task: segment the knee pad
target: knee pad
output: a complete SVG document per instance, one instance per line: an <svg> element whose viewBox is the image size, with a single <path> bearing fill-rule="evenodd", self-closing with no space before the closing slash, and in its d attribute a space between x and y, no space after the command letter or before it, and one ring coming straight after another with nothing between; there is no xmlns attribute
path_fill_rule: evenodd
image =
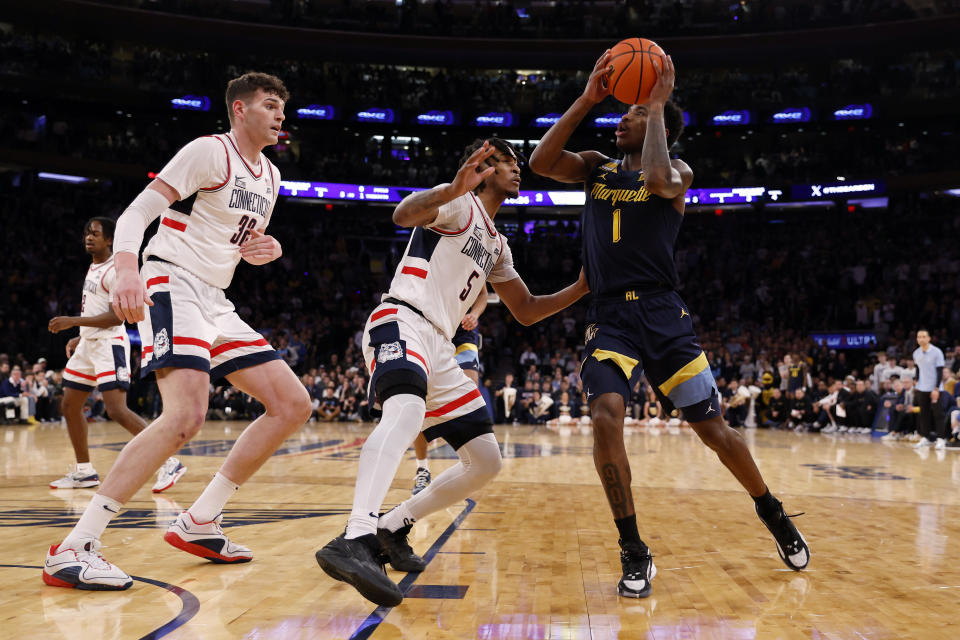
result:
<svg viewBox="0 0 960 640"><path fill-rule="evenodd" d="M419 374L403 369L396 369L391 371L387 371L376 380L374 391L381 406L391 397L403 394L415 395L425 400L427 393L427 383Z"/></svg>
<svg viewBox="0 0 960 640"><path fill-rule="evenodd" d="M484 484L497 475L502 467L502 457L498 443L493 433L486 433L472 439L461 446L458 450L462 462L470 475L480 479Z"/></svg>

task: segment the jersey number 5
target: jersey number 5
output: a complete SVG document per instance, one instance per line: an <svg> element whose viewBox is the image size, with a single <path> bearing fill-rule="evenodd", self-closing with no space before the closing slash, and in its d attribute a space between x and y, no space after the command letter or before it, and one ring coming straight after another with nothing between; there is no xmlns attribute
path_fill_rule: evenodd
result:
<svg viewBox="0 0 960 640"><path fill-rule="evenodd" d="M613 243L618 243L621 239L621 209L616 209L612 212L613 218Z"/></svg>
<svg viewBox="0 0 960 640"><path fill-rule="evenodd" d="M230 242L237 245L242 245L249 236L251 231L256 226L257 220L254 216L243 215L240 220L238 231L231 237Z"/></svg>
<svg viewBox="0 0 960 640"><path fill-rule="evenodd" d="M472 282L474 278L479 277L479 273L474 270L470 276L469 276L467 281L466 286L461 293L459 297L461 301L466 301L472 289Z"/></svg>

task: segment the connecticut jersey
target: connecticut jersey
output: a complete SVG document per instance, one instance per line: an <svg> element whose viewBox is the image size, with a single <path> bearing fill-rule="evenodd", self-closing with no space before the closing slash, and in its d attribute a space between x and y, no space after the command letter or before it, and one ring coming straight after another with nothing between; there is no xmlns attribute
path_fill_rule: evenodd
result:
<svg viewBox="0 0 960 640"><path fill-rule="evenodd" d="M102 263L91 263L85 278L81 303L81 317L94 317L112 310L110 293L114 287L116 276L113 255ZM125 332L123 324L119 322L116 326L108 328L80 327L80 337L87 339L95 339L104 338L111 339L124 336Z"/></svg>
<svg viewBox="0 0 960 640"><path fill-rule="evenodd" d="M276 200L280 179L279 172L261 152L258 165L251 165L240 155L236 141L231 134L200 137L181 149L159 174L158 178L176 190L180 197L162 216L158 232L149 242L144 252L144 257L154 256L172 263L191 272L207 283L222 289L228 287L240 258L239 246L247 240L254 229L264 229L269 222Z"/></svg>
<svg viewBox="0 0 960 640"><path fill-rule="evenodd" d="M418 227L414 229L401 262L397 268L388 293L385 297L401 300L416 308L449 339L452 339L463 317L480 294L486 294L485 282L506 282L519 277L513 265L513 258L506 239L497 231L476 195L468 193L440 207L439 214L431 227Z"/></svg>

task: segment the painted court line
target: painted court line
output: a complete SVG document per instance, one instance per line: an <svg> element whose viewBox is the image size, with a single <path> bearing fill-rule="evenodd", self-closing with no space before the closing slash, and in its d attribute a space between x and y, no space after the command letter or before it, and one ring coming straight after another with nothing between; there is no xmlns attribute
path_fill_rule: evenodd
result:
<svg viewBox="0 0 960 640"><path fill-rule="evenodd" d="M142 582L170 591L181 600L181 610L178 615L163 625L141 637L139 640L156 640L166 635L185 624L196 615L200 606L199 601L195 595L180 587L159 581L138 576L130 576L134 580ZM44 567L38 566L0 564L0 567L32 569L42 571Z"/></svg>
<svg viewBox="0 0 960 640"><path fill-rule="evenodd" d="M423 556L424 561L429 564L467 516L472 512L476 505L475 500L467 499L465 508L443 532ZM360 625L349 640L365 640L370 637L392 608L388 607L378 607ZM413 585L421 573L410 573L397 584L401 591L405 593L409 587Z"/></svg>

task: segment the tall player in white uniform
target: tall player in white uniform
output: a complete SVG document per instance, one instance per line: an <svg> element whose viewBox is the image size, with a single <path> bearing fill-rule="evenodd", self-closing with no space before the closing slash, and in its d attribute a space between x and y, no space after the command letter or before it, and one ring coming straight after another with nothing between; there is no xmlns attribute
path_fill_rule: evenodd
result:
<svg viewBox="0 0 960 640"><path fill-rule="evenodd" d="M317 552L317 561L326 573L355 587L363 596L381 606L396 606L403 596L379 563L381 549L388 553L392 565L421 562L405 540L413 521L458 502L488 483L500 470L501 456L483 398L475 382L459 367L451 339L478 295L486 295L485 283L489 281L516 319L527 326L569 306L589 291L582 271L578 281L553 295L533 296L514 268L512 254L505 238L497 232L492 221L505 198L517 196L520 182L519 154L508 141L493 138L468 146L454 182L408 196L397 207L392 218L397 225L415 227L387 294L369 317L363 335L364 358L371 372L370 391L373 400L382 407L383 417L362 447L352 511L345 532ZM441 436L457 451L461 462L443 472L425 489L380 518L379 511L403 455L422 428L427 441Z"/></svg>
<svg viewBox="0 0 960 640"><path fill-rule="evenodd" d="M57 586L102 590L127 589L133 580L98 554L102 532L116 514L166 458L192 438L204 423L211 379L225 376L231 384L259 400L267 411L244 430L214 478L194 504L173 523L163 538L173 546L218 563L248 562L253 558L250 550L229 541L220 528L222 510L231 496L311 414L310 399L299 380L264 338L241 320L224 294L240 259L259 266L281 257L280 243L265 233L278 194L279 174L261 151L277 142L288 92L279 79L263 73L249 73L228 83L225 96L232 129L228 134L198 138L181 150L118 219L115 239L117 279L113 309L127 321L138 322L143 345L143 372L155 371L164 402L162 415L126 445L77 525L60 544L50 547L43 572L44 582ZM146 226L162 214L159 230L146 247L142 272L138 268L137 254Z"/></svg>
<svg viewBox="0 0 960 640"><path fill-rule="evenodd" d="M135 436L147 427L147 423L127 406L126 395L130 385L130 343L122 322L111 308L111 292L115 288L116 274L113 261L114 220L103 217L93 217L84 225L84 246L93 259L84 281L80 316L58 316L51 319L47 328L53 333L80 326L80 336L71 339L66 346L68 361L63 376L64 392L61 407L77 462L75 469L48 485L54 489L88 488L100 485L99 476L90 461L87 433L87 423L83 413L84 404L93 388L99 388L109 417ZM170 457L161 468L152 492L162 492L175 484L187 469L176 457Z"/></svg>

